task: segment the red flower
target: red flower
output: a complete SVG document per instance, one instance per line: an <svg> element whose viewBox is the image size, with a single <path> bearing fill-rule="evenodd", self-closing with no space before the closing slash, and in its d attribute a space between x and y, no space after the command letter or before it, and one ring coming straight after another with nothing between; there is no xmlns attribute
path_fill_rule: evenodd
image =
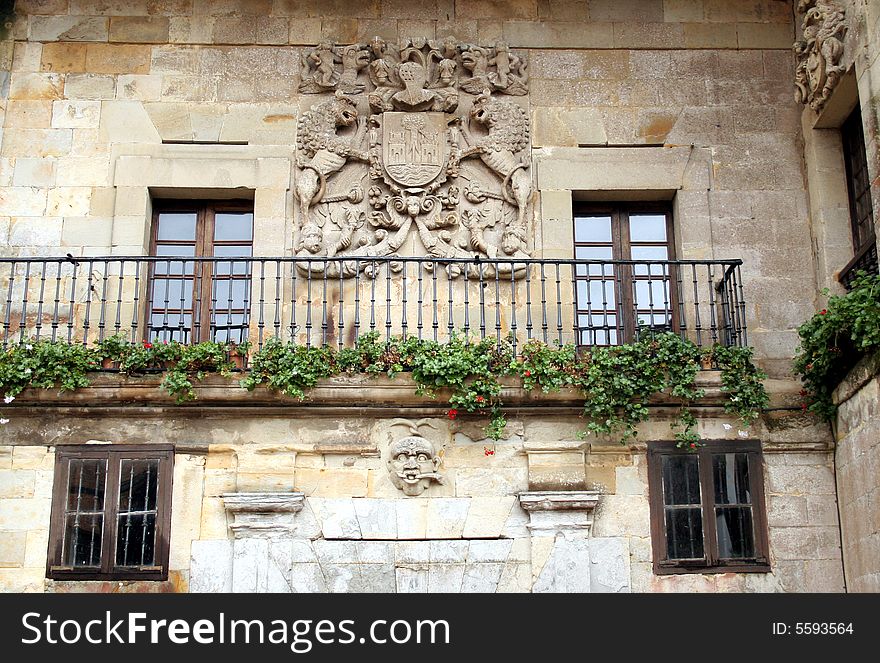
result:
<svg viewBox="0 0 880 663"><path fill-rule="evenodd" d="M690 448L695 448L696 446L697 445L693 442L692 442L689 444Z"/></svg>
<svg viewBox="0 0 880 663"><path fill-rule="evenodd" d="M808 407L806 403L802 403L801 406L802 411L805 412L806 412Z"/></svg>
<svg viewBox="0 0 880 663"><path fill-rule="evenodd" d="M453 408L454 409L450 409L447 413L448 418L452 420L455 419L458 413L458 410Z"/></svg>
<svg viewBox="0 0 880 663"><path fill-rule="evenodd" d="M484 455L488 457L489 456L491 456L495 454L495 450L484 447Z"/></svg>
<svg viewBox="0 0 880 663"><path fill-rule="evenodd" d="M813 364L812 363L808 363L805 368L807 369L805 370L811 370L813 366Z"/></svg>
<svg viewBox="0 0 880 663"><path fill-rule="evenodd" d="M145 340L144 342L143 340L143 347L146 349L150 349L154 346L152 344Z"/></svg>
<svg viewBox="0 0 880 663"><path fill-rule="evenodd" d="M524 373L524 374L526 377L530 377L531 375L531 371L527 370Z"/></svg>
<svg viewBox="0 0 880 663"><path fill-rule="evenodd" d="M476 396L475 400L476 400L477 403L481 403L485 402L485 398L482 396Z"/></svg>
<svg viewBox="0 0 880 663"><path fill-rule="evenodd" d="M825 315L827 314L827 310L826 309L822 309L819 313L819 314L824 316Z"/></svg>

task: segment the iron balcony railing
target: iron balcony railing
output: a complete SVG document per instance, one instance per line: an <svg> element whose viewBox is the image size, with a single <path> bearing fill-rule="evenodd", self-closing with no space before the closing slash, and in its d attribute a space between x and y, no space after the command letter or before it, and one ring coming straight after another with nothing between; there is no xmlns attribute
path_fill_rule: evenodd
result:
<svg viewBox="0 0 880 663"><path fill-rule="evenodd" d="M98 257L67 258L0 258L0 330L3 346L35 338L73 343L92 343L120 333L136 341L175 340L186 343L208 340L240 343L248 340L259 348L270 336L307 345L352 346L359 335L374 331L383 336L402 335L443 341L458 332L500 339L510 336L517 345L534 338L551 344L614 345L631 340L640 328L674 331L700 345L747 345L741 260L665 261L532 259L433 259L403 257L286 258Z"/></svg>

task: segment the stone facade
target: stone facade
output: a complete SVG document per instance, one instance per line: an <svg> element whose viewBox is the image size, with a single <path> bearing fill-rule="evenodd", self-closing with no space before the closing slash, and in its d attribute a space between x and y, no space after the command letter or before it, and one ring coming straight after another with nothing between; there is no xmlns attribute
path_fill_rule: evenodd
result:
<svg viewBox="0 0 880 663"><path fill-rule="evenodd" d="M875 483L845 474L868 423L847 423L837 451L839 495L835 492L834 443L830 429L801 414L791 366L799 325L821 305L819 292L846 262L848 216L835 124L854 89L862 103L875 210L880 208L878 65L880 6L875 0L842 3L847 30L836 30L831 64L839 78L811 108L810 87L794 98L805 14L787 0L613 0L429 1L418 6L393 0L294 2L283 0L166 1L18 0L0 41L0 243L9 257L146 255L153 197L253 197L255 256L292 255L309 250L302 237L317 199L306 174L319 172L340 196L367 162L325 171L298 139L315 106L333 97L340 84L366 90L356 109L364 117L388 100L369 100L377 67L343 80L343 64L320 75L321 45L369 44L377 37L386 44L458 43L509 54L514 78L493 88L491 98L524 109L526 125L513 187L480 158L470 159L510 221L487 247L512 257L571 258L575 200L671 200L677 258L742 258L749 340L769 378L772 407L746 435L763 443L772 573L661 575L653 574L645 444L670 438L671 403L659 401L636 446L577 437L584 424L572 396L530 398L510 384L507 437L496 443L483 438L480 421L448 421L437 404L380 380L322 382L304 405L262 394L233 393L220 382L200 388L198 404L175 410L153 383L104 377L79 394L30 393L2 412L9 420L0 435L0 588L10 591L107 590L108 584L45 580L54 447L91 440L175 444L169 581L125 584L114 589L137 591L755 591L843 591L838 499L841 503L844 535L869 544L877 535L850 526L877 512ZM386 457L393 442L413 433L395 419L404 405L407 417L425 417L433 425L419 429L437 453L439 481L425 478L419 495L403 493L391 480ZM710 396L701 410L700 431L705 439L738 439L738 426ZM876 589L877 562L852 565L844 542L849 589ZM447 108L451 95L425 84L414 91ZM482 90L457 90L468 113ZM421 252L414 231L399 248L404 255ZM504 233L520 239L512 251L504 250ZM256 408L247 416L230 404L237 400ZM371 211L367 196L350 205Z"/></svg>

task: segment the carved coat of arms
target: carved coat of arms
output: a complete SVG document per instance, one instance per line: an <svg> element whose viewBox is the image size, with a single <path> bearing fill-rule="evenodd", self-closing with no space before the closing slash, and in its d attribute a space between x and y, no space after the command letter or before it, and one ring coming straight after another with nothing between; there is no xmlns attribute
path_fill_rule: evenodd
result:
<svg viewBox="0 0 880 663"><path fill-rule="evenodd" d="M442 264L444 258L528 258L532 183L530 170L528 113L524 104L529 85L526 62L500 42L492 49L459 43L450 38L443 41L409 40L393 46L376 37L371 44L338 46L325 42L303 54L300 92L327 96L303 114L298 122L296 195L297 209L295 246L298 257L343 258L347 256L380 257L401 255L405 241L415 233L424 255ZM322 260L298 263L299 269L353 276L354 262ZM498 270L518 276L525 266L505 262ZM470 275L467 268L449 265L450 276Z"/></svg>
<svg viewBox="0 0 880 663"><path fill-rule="evenodd" d="M844 48L843 40L848 29L844 10L832 0L798 0L797 12L803 14L802 31L802 38L793 45L797 60L795 79L796 92L795 97L798 103L807 104L817 112L822 109L845 71L845 67L841 64Z"/></svg>

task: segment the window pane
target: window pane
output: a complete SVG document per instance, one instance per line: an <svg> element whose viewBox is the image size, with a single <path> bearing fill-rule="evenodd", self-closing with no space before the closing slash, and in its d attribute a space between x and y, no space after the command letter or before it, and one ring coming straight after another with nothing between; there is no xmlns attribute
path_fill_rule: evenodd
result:
<svg viewBox="0 0 880 663"><path fill-rule="evenodd" d="M155 540L155 525L156 517L155 513L143 513L141 514L120 514L118 518L117 535L116 566L154 566Z"/></svg>
<svg viewBox="0 0 880 663"><path fill-rule="evenodd" d="M633 214L629 215L630 235L631 242L666 242L666 216L658 214Z"/></svg>
<svg viewBox="0 0 880 663"><path fill-rule="evenodd" d="M74 567L99 567L101 562L103 519L103 513L95 513L91 514L67 514L64 536L64 548L62 565Z"/></svg>
<svg viewBox="0 0 880 663"><path fill-rule="evenodd" d="M726 454L712 454L715 491L715 504L751 504L748 463L748 453L728 453Z"/></svg>
<svg viewBox="0 0 880 663"><path fill-rule="evenodd" d="M157 240L185 240L194 241L196 237L196 221L197 217L196 213L180 212L168 212L159 214L157 236Z"/></svg>
<svg viewBox="0 0 880 663"><path fill-rule="evenodd" d="M755 558L752 507L744 506L742 507L719 507L715 509L719 557L723 559Z"/></svg>
<svg viewBox="0 0 880 663"><path fill-rule="evenodd" d="M612 239L611 234L611 216L602 216L598 217L575 217L575 242L604 242L611 243Z"/></svg>
<svg viewBox="0 0 880 663"><path fill-rule="evenodd" d="M155 308L187 309L191 309L192 303L193 284L192 280L180 279L157 279L153 280L152 301Z"/></svg>
<svg viewBox="0 0 880 663"><path fill-rule="evenodd" d="M668 283L661 280L640 280L635 282L635 303L637 309L657 309L662 310L666 309L669 302Z"/></svg>
<svg viewBox="0 0 880 663"><path fill-rule="evenodd" d="M236 213L224 212L215 214L215 228L214 237L215 241L227 241L232 240L243 241L251 241L253 232L253 213Z"/></svg>
<svg viewBox="0 0 880 663"><path fill-rule="evenodd" d="M694 508L669 508L665 509L666 522L667 558L672 559L698 559L704 557L702 518L700 507Z"/></svg>
<svg viewBox="0 0 880 663"><path fill-rule="evenodd" d="M588 310L616 310L616 305L614 285L614 281L602 280L591 281L579 280L577 284L578 309L583 311Z"/></svg>
<svg viewBox="0 0 880 663"><path fill-rule="evenodd" d="M212 297L215 303L215 308L220 309L241 309L245 307L245 302L250 299L250 279L215 279L213 283L214 289Z"/></svg>
<svg viewBox="0 0 880 663"><path fill-rule="evenodd" d="M699 479L699 464L698 457L694 455L675 454L662 456L662 472L664 505L696 505L701 503Z"/></svg>
<svg viewBox="0 0 880 663"><path fill-rule="evenodd" d="M151 314L149 340L161 342L165 341L169 342L173 340L182 343L189 343L192 338L192 315L188 313L164 313L160 312Z"/></svg>

